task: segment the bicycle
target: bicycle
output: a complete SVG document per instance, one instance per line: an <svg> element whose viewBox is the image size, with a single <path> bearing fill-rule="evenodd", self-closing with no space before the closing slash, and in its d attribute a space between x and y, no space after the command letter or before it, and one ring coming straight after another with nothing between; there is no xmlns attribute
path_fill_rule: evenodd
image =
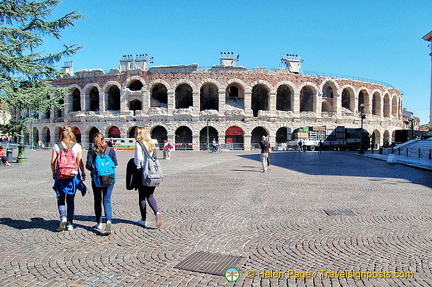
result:
<svg viewBox="0 0 432 287"><path fill-rule="evenodd" d="M222 147L219 145L215 145L217 146L210 146L208 150L209 153L222 153L223 151Z"/></svg>

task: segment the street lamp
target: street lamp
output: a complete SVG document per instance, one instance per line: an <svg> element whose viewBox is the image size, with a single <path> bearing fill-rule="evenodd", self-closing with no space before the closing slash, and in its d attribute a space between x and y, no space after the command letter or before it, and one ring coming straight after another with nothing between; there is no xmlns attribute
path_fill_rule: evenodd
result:
<svg viewBox="0 0 432 287"><path fill-rule="evenodd" d="M364 154L363 143L363 122L366 117L366 114L364 112L364 103L360 104L360 113L361 121L360 138L360 143L359 154Z"/></svg>

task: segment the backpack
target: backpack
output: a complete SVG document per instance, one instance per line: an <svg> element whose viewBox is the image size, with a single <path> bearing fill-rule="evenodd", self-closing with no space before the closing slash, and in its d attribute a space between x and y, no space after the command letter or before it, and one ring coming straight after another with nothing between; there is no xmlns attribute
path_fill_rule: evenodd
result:
<svg viewBox="0 0 432 287"><path fill-rule="evenodd" d="M76 162L76 158L74 153L73 150L74 142L72 145L69 149L65 149L62 143L57 143L60 149L60 151L57 158L57 178L60 179L70 179L75 177L78 173L78 166Z"/></svg>
<svg viewBox="0 0 432 287"><path fill-rule="evenodd" d="M110 148L106 147L103 153L97 153L95 148L92 149L96 152L96 157L94 161L93 168L93 179L96 187L107 187L113 185L116 181L115 165L113 161L109 155Z"/></svg>
<svg viewBox="0 0 432 287"><path fill-rule="evenodd" d="M138 141L147 157L148 158L147 163L142 169L142 183L141 183L143 186L154 187L158 186L162 183L163 179L163 175L162 168L157 158L150 155L147 149L141 141Z"/></svg>

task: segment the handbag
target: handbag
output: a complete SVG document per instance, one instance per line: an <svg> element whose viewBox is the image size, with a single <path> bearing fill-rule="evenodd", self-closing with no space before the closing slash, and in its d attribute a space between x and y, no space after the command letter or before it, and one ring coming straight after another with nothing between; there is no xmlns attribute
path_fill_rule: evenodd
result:
<svg viewBox="0 0 432 287"><path fill-rule="evenodd" d="M147 163L142 169L142 186L152 187L156 187L160 185L162 183L163 179L163 173L162 168L157 158L150 155L150 153L142 142L143 141L138 141L138 142L143 150L147 157Z"/></svg>

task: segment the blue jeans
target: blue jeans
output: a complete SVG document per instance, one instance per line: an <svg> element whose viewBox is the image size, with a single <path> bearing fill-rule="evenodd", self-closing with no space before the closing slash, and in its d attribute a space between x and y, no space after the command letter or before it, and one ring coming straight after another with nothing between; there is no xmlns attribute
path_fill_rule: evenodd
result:
<svg viewBox="0 0 432 287"><path fill-rule="evenodd" d="M94 207L96 219L97 224L102 222L102 203L104 208L106 220L108 221L112 221L112 213L111 198L114 186L115 185L112 185L108 187L96 187L93 180L92 181L92 186L94 198Z"/></svg>
<svg viewBox="0 0 432 287"><path fill-rule="evenodd" d="M75 194L72 195L61 192L57 197L57 204L60 216L60 218L67 217L68 224L73 224L74 211L75 207L74 206L74 202ZM67 211L66 208L66 202L67 204Z"/></svg>

